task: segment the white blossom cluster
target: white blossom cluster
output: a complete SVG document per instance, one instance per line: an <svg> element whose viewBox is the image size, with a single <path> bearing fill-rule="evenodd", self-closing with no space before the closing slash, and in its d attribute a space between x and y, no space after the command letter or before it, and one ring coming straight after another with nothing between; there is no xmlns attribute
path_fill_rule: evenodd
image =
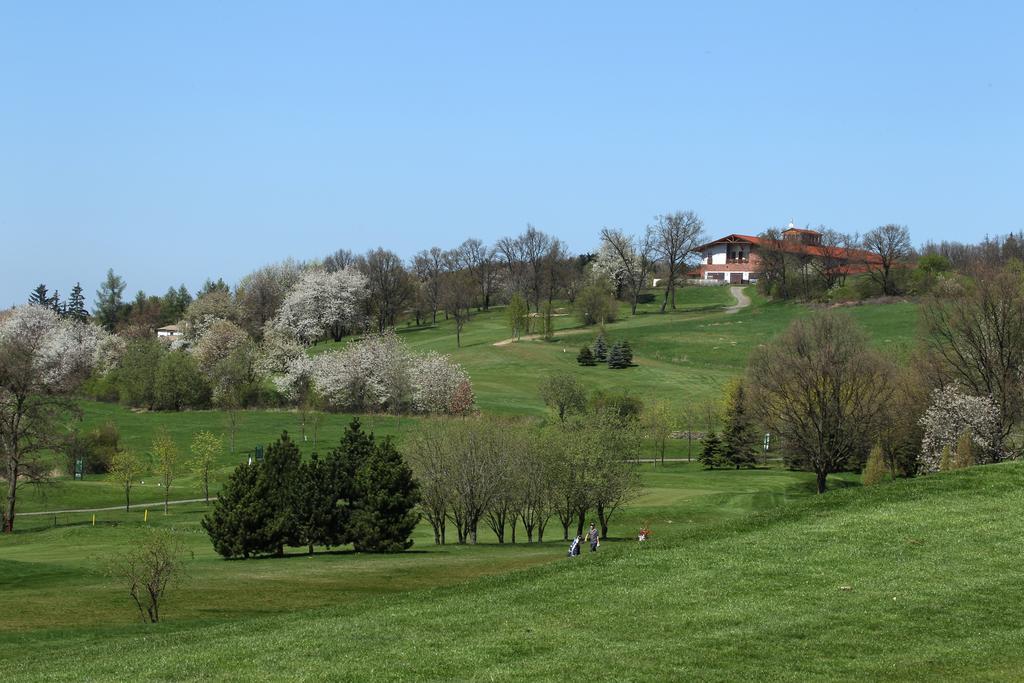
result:
<svg viewBox="0 0 1024 683"><path fill-rule="evenodd" d="M922 472L934 472L939 470L943 449L947 446L954 450L958 440L963 433L969 431L977 451L976 456L979 464L1000 460L1001 436L998 407L990 397L968 395L957 384L950 384L933 392L931 404L919 422L924 428L920 468Z"/></svg>
<svg viewBox="0 0 1024 683"><path fill-rule="evenodd" d="M272 328L289 333L299 340L307 344L315 342L322 338L336 325L349 330L361 327L363 322L363 303L367 295L367 284L365 276L353 269L346 268L335 272L312 270L305 272L285 297L272 323Z"/></svg>
<svg viewBox="0 0 1024 683"><path fill-rule="evenodd" d="M36 305L27 305L16 308L0 322L0 349L7 353L22 352L24 360L32 365L32 371L24 374L36 378L40 391L60 393L67 385L83 378L98 363L113 363L119 355L117 342L111 342L111 335L94 325L60 317L50 309Z"/></svg>
<svg viewBox="0 0 1024 683"><path fill-rule="evenodd" d="M371 336L349 344L341 350L322 353L310 359L308 364L296 363L290 371L294 376L280 380L286 385L298 381L294 374L308 370L314 385L327 406L334 409L426 413L449 413L457 403L459 396L468 390L469 379L463 369L445 356L437 353L417 354L410 351L393 331Z"/></svg>

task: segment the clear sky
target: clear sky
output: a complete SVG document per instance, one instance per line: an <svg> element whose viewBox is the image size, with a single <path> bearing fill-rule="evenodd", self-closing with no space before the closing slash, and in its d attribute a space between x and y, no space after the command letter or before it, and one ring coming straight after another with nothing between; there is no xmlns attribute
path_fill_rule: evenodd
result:
<svg viewBox="0 0 1024 683"><path fill-rule="evenodd" d="M529 222L564 239L575 252L594 248L602 225L639 229L658 213L691 208L704 217L709 233L753 232L789 221L861 232L889 221L908 225L916 244L932 238L970 240L1024 228L1021 212L1024 159L1024 11L1020 2L525 3L173 2L40 2L0 3L0 305L21 303L39 281L65 293L79 279L91 296L109 266L127 279L129 291L160 293L183 282L193 290L209 275L234 282L254 267L289 256L314 259L343 246L358 251L382 245L406 256L431 245L452 247L470 235L489 240L521 231Z"/></svg>

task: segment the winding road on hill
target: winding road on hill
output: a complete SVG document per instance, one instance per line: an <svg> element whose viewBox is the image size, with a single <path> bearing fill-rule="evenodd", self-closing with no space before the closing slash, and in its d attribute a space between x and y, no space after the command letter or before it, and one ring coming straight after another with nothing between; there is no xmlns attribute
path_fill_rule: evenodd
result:
<svg viewBox="0 0 1024 683"><path fill-rule="evenodd" d="M734 286L730 287L730 292L737 302L736 304L725 309L725 313L735 313L742 309L751 305L751 300L745 293L743 287Z"/></svg>
<svg viewBox="0 0 1024 683"><path fill-rule="evenodd" d="M735 313L751 305L751 299L744 293L744 287L736 286L732 286L729 291L736 300L736 304L724 308L724 312L728 314ZM541 334L522 335L519 339L513 338L501 340L492 344L494 346L504 346L509 345L518 341L530 341L543 338ZM559 331L559 336L585 333L591 331L585 328L583 329L572 329Z"/></svg>

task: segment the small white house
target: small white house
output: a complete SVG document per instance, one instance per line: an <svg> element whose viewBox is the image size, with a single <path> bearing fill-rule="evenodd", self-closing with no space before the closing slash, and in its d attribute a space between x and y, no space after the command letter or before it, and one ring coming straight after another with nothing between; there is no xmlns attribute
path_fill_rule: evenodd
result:
<svg viewBox="0 0 1024 683"><path fill-rule="evenodd" d="M182 335L178 325L167 325L156 330L156 336L159 338L172 340L181 337Z"/></svg>

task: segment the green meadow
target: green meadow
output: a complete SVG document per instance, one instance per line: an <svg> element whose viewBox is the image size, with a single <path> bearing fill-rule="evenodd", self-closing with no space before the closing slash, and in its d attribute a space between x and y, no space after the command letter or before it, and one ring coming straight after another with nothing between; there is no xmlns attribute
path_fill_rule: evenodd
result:
<svg viewBox="0 0 1024 683"><path fill-rule="evenodd" d="M550 521L542 544L499 544L484 528L479 546L433 546L429 525L418 526L411 552L378 557L339 549L266 560L224 561L215 554L199 523L207 507L199 503L127 511L55 512L123 505L123 491L96 475L79 482L62 475L47 487L24 487L18 505L19 515L15 534L0 539L0 662L19 662L11 680L234 679L394 680L399 679L559 680L578 675L604 680L684 678L786 680L845 678L854 673L910 680L967 672L988 643L975 635L982 622L1013 635L994 603L981 601L940 637L924 619L929 610L964 609L961 587L982 590L1006 558L982 558L993 565L979 574L968 569L975 548L1020 531L985 523L998 503L1019 506L1024 469L1011 465L862 490L856 474L834 476L827 496L814 496L813 476L770 465L744 471L705 471L696 463L642 464L642 493L612 519L610 534L598 554L569 561L557 517ZM727 287L684 288L676 310L661 314L656 300L606 326L606 337L631 341L636 368L578 367L575 354L597 334L568 314L557 317L554 341L529 339L503 344L510 334L502 308L476 314L465 328L459 349L451 321L398 330L411 348L449 353L470 373L480 410L511 416L545 416L537 385L555 372L577 374L589 389L627 391L644 401L665 400L678 409L715 397L730 378L743 374L749 353L811 308L765 301L748 289L754 304L733 314L724 311L735 302ZM111 558L138 539L148 525L171 528L188 550L188 577L168 595L160 625L141 625L124 588L104 575ZM196 430L227 434L226 416L218 410L152 414L85 400L78 427L88 429L111 421L119 427L122 445L146 458L155 432L164 428L179 445L182 462ZM287 429L306 455L335 445L352 415L324 415L315 436L296 411L242 411L236 452L222 455L213 488L258 444L267 444ZM877 345L898 358L907 355L918 337L916 303L854 305L847 309ZM365 428L400 443L418 424L416 417L360 416ZM162 502L165 491L148 476L132 490L132 503ZM200 498L199 481L185 472L170 489L171 500ZM936 513L952 491L957 491L958 524L947 528ZM690 455L685 440L670 440L668 458L683 460ZM652 542L640 546L634 534L643 523L655 530ZM1002 658L1007 672L1020 672L1018 658ZM1008 591L1006 605L1020 604L1018 592Z"/></svg>
<svg viewBox="0 0 1024 683"><path fill-rule="evenodd" d="M398 556L325 555L227 563L211 556L185 513L168 520L196 552L189 578L166 603L166 621L154 627L131 623L126 597L97 574L103 554L132 539L131 521L112 527L78 526L20 534L6 544L0 568L4 630L0 652L12 680L186 680L561 680L578 677L591 680L1019 680L1024 674L1023 626L1024 586L1018 579L1024 521L1014 512L1024 506L1024 466L1016 462L864 488L853 486L816 497L800 474L774 471L699 472L690 465L667 466L646 479L649 491L628 516L649 515L656 536L647 544L626 540L605 543L597 554L566 559L563 544L428 548ZM717 521L700 522L701 509Z"/></svg>

